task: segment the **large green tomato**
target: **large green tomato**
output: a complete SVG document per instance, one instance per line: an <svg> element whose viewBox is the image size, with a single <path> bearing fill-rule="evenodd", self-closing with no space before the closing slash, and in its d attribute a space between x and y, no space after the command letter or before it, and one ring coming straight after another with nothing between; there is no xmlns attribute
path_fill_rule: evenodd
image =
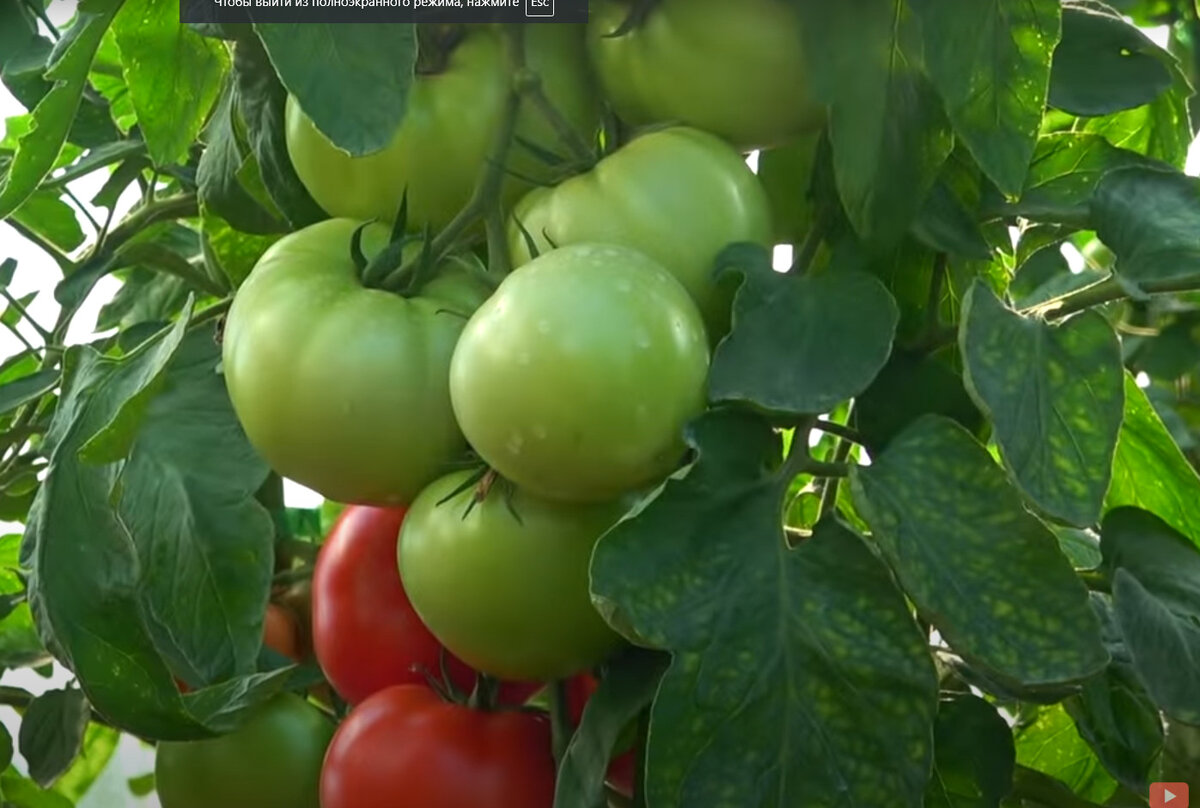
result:
<svg viewBox="0 0 1200 808"><path fill-rule="evenodd" d="M448 368L453 349L468 316L487 295L486 286L452 265L425 287L419 296L408 299L389 292L363 287L351 256L351 236L359 224L334 218L282 238L265 253L237 294L226 323L223 351L224 373L233 405L251 443L276 471L337 501L371 504L406 504L467 447L454 419L448 392ZM390 232L380 224L364 230L363 249L369 255L385 244Z"/></svg>
<svg viewBox="0 0 1200 808"><path fill-rule="evenodd" d="M332 216L368 220L393 221L406 188L410 228L442 228L468 203L502 121L510 83L502 34L495 26L471 26L451 53L445 71L417 76L410 90L405 118L388 147L371 155L352 157L335 147L314 125L292 97L287 104L287 147L299 177L316 201ZM587 138L596 132L599 121L599 100L586 60L582 25L543 24L526 26L526 54L528 66L539 73L547 97L569 123ZM550 180L550 169L517 141L509 152L510 175L505 187L506 202L510 204L531 185L516 177ZM564 152L553 128L534 107L525 103L518 119L517 136L555 154Z"/></svg>
<svg viewBox="0 0 1200 808"><path fill-rule="evenodd" d="M501 474L536 495L563 501L605 501L670 474L683 456L683 426L703 410L709 355L703 322L684 288L660 265L635 249L613 245L579 244L552 251L512 272L468 323L452 358L450 383L452 404L462 430L478 454Z"/></svg>
<svg viewBox="0 0 1200 808"><path fill-rule="evenodd" d="M533 238L539 251L581 242L608 242L635 247L663 265L684 285L702 311L714 343L727 331L732 295L728 286L718 284L714 273L716 256L733 241L771 245L772 221L768 199L761 184L736 151L713 135L688 127L675 127L640 136L597 164L592 171L569 179L555 187L534 190L519 202L510 223L509 242L516 266L531 259L523 229Z"/></svg>
<svg viewBox="0 0 1200 808"><path fill-rule="evenodd" d="M661 0L639 25L619 36L612 36L630 15L631 0L591 0L588 48L604 89L618 114L634 126L670 121L692 125L719 135L745 150L776 145L822 125L825 111L810 98L798 14L786 0Z"/></svg>
<svg viewBox="0 0 1200 808"><path fill-rule="evenodd" d="M284 694L274 698L232 733L212 739L184 742L160 742L157 747L155 771L158 796L164 808L319 808L319 783L323 759L336 727L322 712L294 694Z"/></svg>
<svg viewBox="0 0 1200 808"><path fill-rule="evenodd" d="M478 670L506 679L545 680L564 678L597 664L620 642L592 605L589 592L589 561L597 539L623 515L627 504L618 502L583 505L559 503L538 499L522 491L505 492L498 486L467 512L475 493L472 487L447 500L456 489L469 482L471 471L454 473L435 482L416 498L402 526L398 544L398 562L404 587L418 616L448 650Z"/></svg>

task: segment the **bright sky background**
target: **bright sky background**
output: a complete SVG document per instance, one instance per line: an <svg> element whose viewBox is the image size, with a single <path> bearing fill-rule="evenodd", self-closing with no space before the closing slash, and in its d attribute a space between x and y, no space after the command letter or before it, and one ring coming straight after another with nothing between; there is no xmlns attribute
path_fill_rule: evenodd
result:
<svg viewBox="0 0 1200 808"><path fill-rule="evenodd" d="M29 308L31 315L47 328L53 324L59 308L53 298L53 288L61 276L57 266L36 247L26 241L7 225L0 223L0 259L11 257L18 261L18 268L10 290L17 298L36 291L38 295ZM157 808L157 799L134 800L128 793L124 780L145 773L153 768L153 753L136 740L125 736L115 761L85 799L79 804L79 808ZM104 277L75 318L67 335L67 344L79 344L95 338L94 329L98 312L119 287L119 281ZM51 679L44 679L29 671L7 671L0 682L23 687L35 692L62 686L71 679L66 671L59 669ZM102 171L70 183L70 188L85 204L98 192L107 174ZM321 502L320 496L290 482L285 484L285 496L289 506L314 507ZM75 0L56 0L49 5L49 16L56 25L64 24L73 15ZM0 120L26 112L0 84ZM0 327L0 359L21 351L21 342ZM19 723L16 713L9 708L1 708L0 717L15 739ZM135 187L119 201L116 222L137 202ZM1200 150L1193 144L1186 171L1194 175L1200 173ZM775 257L777 267L787 268L791 260L790 247L778 250ZM34 346L42 343L37 332L24 322L19 330ZM1169 33L1165 27L1145 31L1153 39L1164 47ZM21 525L0 522L0 533L21 531ZM85 233L94 238L94 232L85 217L77 214ZM88 210L98 221L103 221L104 212L89 205Z"/></svg>

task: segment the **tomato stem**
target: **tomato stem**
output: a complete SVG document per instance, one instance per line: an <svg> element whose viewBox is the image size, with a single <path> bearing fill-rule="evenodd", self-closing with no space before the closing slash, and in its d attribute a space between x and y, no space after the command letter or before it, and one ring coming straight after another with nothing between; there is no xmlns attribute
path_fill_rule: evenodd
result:
<svg viewBox="0 0 1200 808"><path fill-rule="evenodd" d="M568 680L560 679L554 681L550 689L550 710L552 733L552 744L554 759L557 766L563 759L574 731L571 723L568 699Z"/></svg>
<svg viewBox="0 0 1200 808"><path fill-rule="evenodd" d="M1113 275L1106 279L1020 311L1021 315L1042 317L1052 320L1062 319L1072 314L1103 304L1136 296L1134 292ZM1152 295L1196 291L1200 290L1200 273L1181 277L1140 281L1140 292L1146 295Z"/></svg>

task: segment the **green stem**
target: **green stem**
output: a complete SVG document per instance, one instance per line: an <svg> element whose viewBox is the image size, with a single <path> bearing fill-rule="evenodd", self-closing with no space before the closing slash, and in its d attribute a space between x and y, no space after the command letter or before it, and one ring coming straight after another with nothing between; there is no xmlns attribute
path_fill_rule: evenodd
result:
<svg viewBox="0 0 1200 808"><path fill-rule="evenodd" d="M560 679L553 682L550 689L550 711L552 734L552 746L555 763L560 763L563 759L573 734L569 712L567 681Z"/></svg>
<svg viewBox="0 0 1200 808"><path fill-rule="evenodd" d="M34 347L22 333L20 333L16 326L6 323L2 323L9 332L22 343L29 352L36 355L38 353L38 349Z"/></svg>
<svg viewBox="0 0 1200 808"><path fill-rule="evenodd" d="M201 325L216 319L228 312L232 304L232 298L226 298L196 313L191 320L190 327Z"/></svg>
<svg viewBox="0 0 1200 808"><path fill-rule="evenodd" d="M826 228L823 218L818 217L808 231L792 264L787 274L802 275L808 272L824 238Z"/></svg>
<svg viewBox="0 0 1200 808"><path fill-rule="evenodd" d="M1113 276L1106 279L1028 308L1019 313L1026 315L1038 315L1051 319L1060 319L1081 311L1100 305L1128 298L1130 294ZM1200 291L1200 275L1190 275L1184 277L1141 281L1139 286L1148 295L1167 294L1194 291Z"/></svg>
<svg viewBox="0 0 1200 808"><path fill-rule="evenodd" d="M107 254L113 253L145 228L162 221L179 218L193 218L199 215L199 204L195 194L183 194L156 200L139 207L109 233L102 250L93 250L97 255L102 251Z"/></svg>
<svg viewBox="0 0 1200 808"><path fill-rule="evenodd" d="M822 518L827 514L835 513L838 493L840 485L840 477L829 477L824 481L818 513L818 517ZM844 465L849 455L851 448L851 443L846 440L842 440L835 449L834 459L836 463Z"/></svg>
<svg viewBox="0 0 1200 808"><path fill-rule="evenodd" d="M84 205L68 187L64 185L62 189L65 194L76 206L92 226L96 233L99 234L101 226Z"/></svg>
<svg viewBox="0 0 1200 808"><path fill-rule="evenodd" d="M1111 593L1111 582L1106 574L1102 571L1098 569L1078 570L1077 575L1091 591L1106 593Z"/></svg>
<svg viewBox="0 0 1200 808"><path fill-rule="evenodd" d="M548 98L540 75L526 68L517 78L518 91L532 104L555 131L560 141L570 152L574 160L584 167L591 167L596 161L595 151L584 138L559 111Z"/></svg>
<svg viewBox="0 0 1200 808"><path fill-rule="evenodd" d="M825 433L837 436L854 443L869 449L866 438L857 430L850 426L828 421L820 418L815 424L814 428Z"/></svg>
<svg viewBox="0 0 1200 808"><path fill-rule="evenodd" d="M784 472L790 479L801 474L808 474L815 477L840 478L848 476L850 465L844 462L825 462L813 458L808 443L809 434L817 426L817 417L806 417L796 426Z"/></svg>
<svg viewBox="0 0 1200 808"><path fill-rule="evenodd" d="M44 328L32 317L24 306L5 288L0 288L0 293L14 310L35 329L44 342L48 343L51 339L51 333Z"/></svg>

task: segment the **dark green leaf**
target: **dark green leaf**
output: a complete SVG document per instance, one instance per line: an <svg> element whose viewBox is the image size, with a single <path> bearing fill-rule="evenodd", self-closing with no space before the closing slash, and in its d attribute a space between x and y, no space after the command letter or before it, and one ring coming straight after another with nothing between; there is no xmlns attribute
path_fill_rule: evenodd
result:
<svg viewBox="0 0 1200 808"><path fill-rule="evenodd" d="M0 769L7 769L12 763L14 752L14 745L13 740L7 728L0 724Z"/></svg>
<svg viewBox="0 0 1200 808"><path fill-rule="evenodd" d="M1015 756L1014 741L1008 724L993 705L974 695L962 695L940 703L935 730L935 765L924 803L925 808L997 808L1011 788Z"/></svg>
<svg viewBox="0 0 1200 808"><path fill-rule="evenodd" d="M81 749L85 731L90 719L90 707L83 693L79 689L51 690L35 698L29 705L24 714L18 739L20 752L28 763L31 778L41 786L47 788L70 767Z"/></svg>
<svg viewBox="0 0 1200 808"><path fill-rule="evenodd" d="M946 181L938 179L913 225L913 235L926 245L938 251L957 254L980 259L990 258L990 247L981 232L975 217Z"/></svg>
<svg viewBox="0 0 1200 808"><path fill-rule="evenodd" d="M1021 190L1040 127L1050 76L1051 58L1060 37L1060 6L1058 0L912 0L911 5L921 20L929 72L944 102L957 136L965 141L981 168L1004 193L1014 196Z"/></svg>
<svg viewBox="0 0 1200 808"><path fill-rule="evenodd" d="M857 535L829 519L795 549L787 548L780 517L792 475L775 472L781 449L777 435L760 419L734 411L718 411L695 422L689 439L700 455L685 477L670 480L655 498L600 540L592 564L592 591L613 623L675 655L653 704L647 754L646 803L665 806L709 804L716 793L729 806L783 805L799 808L845 804L892 808L919 806L929 775L936 686L925 640L887 572Z"/></svg>
<svg viewBox="0 0 1200 808"><path fill-rule="evenodd" d="M60 777L53 787L54 792L68 798L74 803L78 803L108 766L115 754L121 735L118 731L102 724L94 723L89 725L85 733L81 750L73 765Z"/></svg>
<svg viewBox="0 0 1200 808"><path fill-rule="evenodd" d="M804 47L816 96L830 107L830 125L837 184L848 218L864 239L888 242L899 238L917 213L952 147L952 134L938 96L921 70L920 28L902 0L865 0L855 3L804 0L796 5L804 24Z"/></svg>
<svg viewBox="0 0 1200 808"><path fill-rule="evenodd" d="M10 613L0 620L0 666L7 668L34 666L46 663L49 657L36 632L28 602L22 602L15 605ZM6 598L14 598L25 593L25 586L18 572L21 535L12 534L0 538L0 592Z"/></svg>
<svg viewBox="0 0 1200 808"><path fill-rule="evenodd" d="M1157 706L1173 719L1200 725L1200 679L1195 675L1194 660L1200 658L1200 550L1152 513L1126 506L1107 513L1102 528L1102 547L1105 567L1113 581L1113 605L1126 644L1133 657L1133 666Z"/></svg>
<svg viewBox="0 0 1200 808"><path fill-rule="evenodd" d="M112 299L102 307L97 319L96 330L101 331L113 328L127 328L144 322L165 322L181 311L188 298L189 290L187 284L178 277L138 268L130 272Z"/></svg>
<svg viewBox="0 0 1200 808"><path fill-rule="evenodd" d="M325 219L326 215L312 199L296 174L287 151L285 112L287 91L281 83L265 50L257 38L239 41L235 49L234 74L236 89L236 109L245 126L248 143L256 161L264 184L272 200L294 229ZM391 30L392 26L377 26L382 31Z"/></svg>
<svg viewBox="0 0 1200 808"><path fill-rule="evenodd" d="M967 389L994 423L994 435L1008 469L1022 490L1042 511L1077 527L1097 523L1111 476L1111 466L1124 409L1123 372L1118 338L1107 320L1097 312L1084 312L1054 326L1039 318L1027 318L1005 307L989 290L977 284L967 293L960 335Z"/></svg>
<svg viewBox="0 0 1200 808"><path fill-rule="evenodd" d="M1163 779L1168 781L1196 783L1200 781L1200 727L1176 722L1169 722L1163 758Z"/></svg>
<svg viewBox="0 0 1200 808"><path fill-rule="evenodd" d="M814 206L809 194L811 179L820 144L819 133L780 147L762 151L759 157L757 174L770 201L774 225L775 242L802 243L813 224Z"/></svg>
<svg viewBox="0 0 1200 808"><path fill-rule="evenodd" d="M1106 175L1113 170L1130 166L1165 166L1134 152L1115 147L1100 135L1069 132L1046 135L1039 139L1025 184L1018 200L1010 203L995 196L988 200L989 209L998 215L1027 217L1042 222L1052 222L1087 227L1091 213L1090 203L1095 188Z"/></svg>
<svg viewBox="0 0 1200 808"><path fill-rule="evenodd" d="M234 289L246 279L257 262L271 245L280 238L280 234L264 235L253 235L234 228L222 218L206 210L202 210L203 243L206 260L215 265Z"/></svg>
<svg viewBox="0 0 1200 808"><path fill-rule="evenodd" d="M55 173L53 177L43 183L43 188L60 188L67 183L110 165L121 162L131 157L144 156L146 146L139 138L112 142L89 150L81 157L60 172Z"/></svg>
<svg viewBox="0 0 1200 808"><path fill-rule="evenodd" d="M1050 103L1055 107L1079 116L1100 116L1149 104L1172 85L1172 75L1168 65L1173 58L1159 47L1135 26L1128 23L1117 13L1095 4L1086 5L1070 3L1063 8L1061 43L1055 51L1050 87Z"/></svg>
<svg viewBox="0 0 1200 808"><path fill-rule="evenodd" d="M956 371L948 360L934 355L896 351L868 389L857 398L854 413L855 425L867 441L870 448L876 452L885 448L888 442L919 417L932 413L950 417L975 434L983 424L983 417L965 390L960 372Z"/></svg>
<svg viewBox="0 0 1200 808"><path fill-rule="evenodd" d="M718 346L710 376L710 397L715 401L744 401L770 411L794 414L825 412L843 400L865 390L889 356L899 316L894 300L879 281L862 271L833 269L814 275L797 276L775 273L770 267L769 256L763 248L749 247L723 253L717 263L744 276L734 304L734 332ZM835 347L840 359L836 364L827 360Z"/></svg>
<svg viewBox="0 0 1200 808"><path fill-rule="evenodd" d="M1127 374L1125 378L1125 415L1113 464L1112 482L1105 500L1105 508L1109 510L1124 506L1135 506L1153 513L1200 547L1200 510L1195 506L1200 500L1200 477L1173 440L1149 401L1132 376Z"/></svg>
<svg viewBox="0 0 1200 808"><path fill-rule="evenodd" d="M1060 704L1040 708L1031 720L1020 723L1015 734L1017 759L1018 764L1042 773L1064 785L1063 792L1051 805L1067 804L1072 793L1083 799L1098 803L1105 802L1115 789L1116 784L1078 733L1070 717Z"/></svg>
<svg viewBox="0 0 1200 808"><path fill-rule="evenodd" d="M558 808L571 808L596 804L603 799L606 774L617 744L628 725L651 703L666 665L665 656L640 650L629 650L608 667L597 689L588 700L579 725L560 764L556 781L555 804Z"/></svg>
<svg viewBox="0 0 1200 808"><path fill-rule="evenodd" d="M1167 66L1172 75L1172 87L1149 104L1114 114L1087 120L1083 128L1085 132L1101 134L1118 147L1137 152L1179 168L1183 167L1192 139L1192 131L1187 101L1194 93L1186 77L1173 59Z"/></svg>
<svg viewBox="0 0 1200 808"><path fill-rule="evenodd" d="M1138 350L1134 363L1134 369L1145 372L1155 379L1174 381L1187 375L1200 364L1200 319L1193 316L1183 315L1165 326L1156 337L1151 338Z"/></svg>
<svg viewBox="0 0 1200 808"><path fill-rule="evenodd" d="M1109 173L1097 186L1092 201L1092 212L1098 237L1117 255L1116 271L1121 277L1135 285L1143 282L1184 277L1200 277L1200 181L1176 172L1140 167L1132 167Z"/></svg>
<svg viewBox="0 0 1200 808"><path fill-rule="evenodd" d="M149 168L149 162L145 154L138 154L120 163L112 172L101 188L93 197L91 201L93 205L103 208L114 209L123 194L141 175L143 171Z"/></svg>
<svg viewBox="0 0 1200 808"><path fill-rule="evenodd" d="M51 369L46 369L4 384L0 386L0 414L8 413L22 405L37 400L57 386L59 378L59 371Z"/></svg>
<svg viewBox="0 0 1200 808"><path fill-rule="evenodd" d="M124 76L140 129L155 166L165 166L185 161L190 148L219 94L223 77L229 66L228 52L222 44L202 37L180 24L178 4L144 0L126 0L113 22L113 29L120 52Z"/></svg>
<svg viewBox="0 0 1200 808"><path fill-rule="evenodd" d="M928 310L931 286L937 271L938 255L914 238L905 238L892 249L882 252L868 251L868 247L852 239L843 240L834 246L830 266L840 271L863 270L877 277L891 294L899 308L900 317L896 337L898 343L907 344L919 340L928 328L930 317Z"/></svg>
<svg viewBox="0 0 1200 808"><path fill-rule="evenodd" d="M43 237L64 252L69 252L80 246L84 240L84 234L73 207L61 199L55 191L37 191L27 198L13 214L12 218Z"/></svg>
<svg viewBox="0 0 1200 808"><path fill-rule="evenodd" d="M1060 245L1052 245L1037 251L1021 265L1008 290L1016 309L1021 310L1032 308L1105 279L1106 275L1088 266L1078 273L1072 272L1066 259L1062 253Z"/></svg>
<svg viewBox="0 0 1200 808"><path fill-rule="evenodd" d="M405 115L417 57L416 33L414 25L382 25L367 23L255 23L255 27L282 82L317 128L337 146L355 157L380 151L391 142Z"/></svg>
<svg viewBox="0 0 1200 808"><path fill-rule="evenodd" d="M56 46L46 77L56 83L32 111L37 128L21 139L20 146L0 187L0 219L5 218L20 206L36 189L52 168L66 139L77 110L86 81L88 67L103 35L120 5L120 0L96 0L89 5L90 12L81 12Z"/></svg>
<svg viewBox="0 0 1200 808"><path fill-rule="evenodd" d="M957 424L940 416L924 416L896 438L871 466L854 468L851 477L855 501L873 531L874 538L907 595L959 655L1000 679L1028 685L1045 685L1082 680L1099 671L1108 662L1096 618L1088 604L1087 593L1046 527L1025 509L1015 489L985 449Z"/></svg>

